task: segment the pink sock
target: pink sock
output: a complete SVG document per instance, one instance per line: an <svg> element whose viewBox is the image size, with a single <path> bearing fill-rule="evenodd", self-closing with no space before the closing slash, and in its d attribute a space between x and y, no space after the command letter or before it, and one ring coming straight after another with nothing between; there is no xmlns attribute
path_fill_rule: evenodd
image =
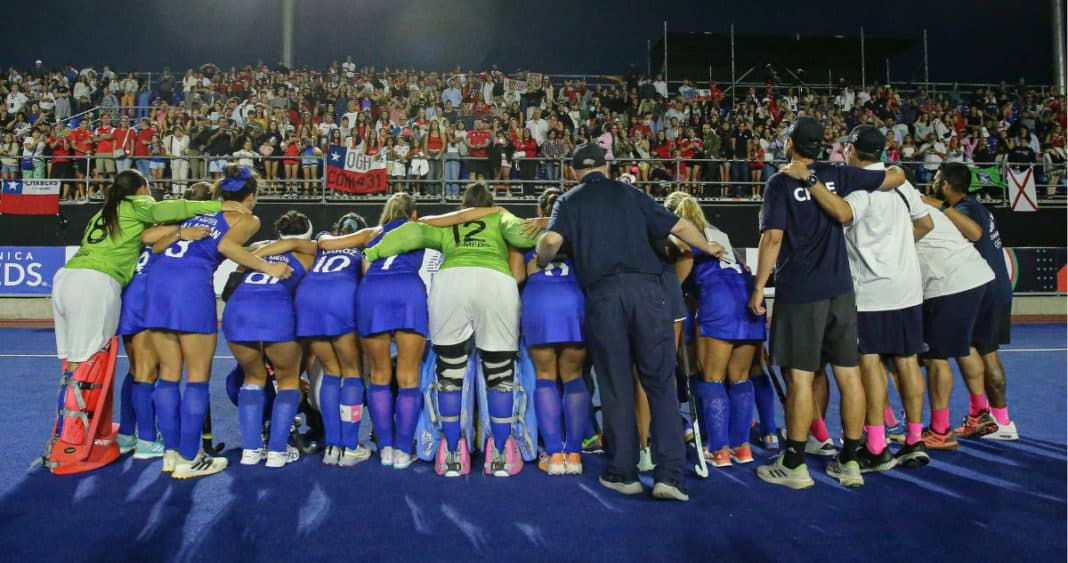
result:
<svg viewBox="0 0 1068 563"><path fill-rule="evenodd" d="M884 422L886 426L890 426L892 427L897 425L898 421L891 406L886 406L884 409Z"/></svg>
<svg viewBox="0 0 1068 563"><path fill-rule="evenodd" d="M949 431L949 409L948 408L936 409L931 409L931 429L941 435Z"/></svg>
<svg viewBox="0 0 1068 563"><path fill-rule="evenodd" d="M969 416L977 416L981 411L989 409L989 404L985 393L977 395L969 394L969 401L970 407Z"/></svg>
<svg viewBox="0 0 1068 563"><path fill-rule="evenodd" d="M1000 425L1006 425L1010 423L1010 420L1007 406L1002 408L994 407L990 408L991 413Z"/></svg>
<svg viewBox="0 0 1068 563"><path fill-rule="evenodd" d="M922 433L923 427L922 423L911 423L907 423L907 428L906 445L912 445L922 440Z"/></svg>
<svg viewBox="0 0 1068 563"><path fill-rule="evenodd" d="M815 439L821 442L825 441L829 439L829 434L824 421L822 418L813 422L810 427L810 432Z"/></svg>
<svg viewBox="0 0 1068 563"><path fill-rule="evenodd" d="M885 428L883 425L869 426L865 424L866 440L866 446L869 452L873 454L881 454L886 447Z"/></svg>

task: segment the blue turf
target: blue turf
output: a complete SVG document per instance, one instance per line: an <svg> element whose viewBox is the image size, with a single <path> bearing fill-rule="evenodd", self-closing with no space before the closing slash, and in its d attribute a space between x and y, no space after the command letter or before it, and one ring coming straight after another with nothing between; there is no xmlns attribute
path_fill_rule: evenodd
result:
<svg viewBox="0 0 1068 563"><path fill-rule="evenodd" d="M4 560L88 561L93 560L268 560L272 561L363 560L693 560L725 557L750 560L901 560L937 554L941 560L1064 560L1066 507L1065 332L1064 325L1016 325L1012 349L1056 348L1050 351L1004 352L1011 413L1025 438L1016 443L965 440L958 453L935 453L930 467L870 476L862 490L844 490L823 474L823 460L808 458L817 487L797 493L759 483L750 465L714 470L707 482L689 478L690 504L657 503L645 498L625 498L605 490L595 481L604 459L584 455L587 470L581 478L547 477L531 465L509 480L478 475L447 481L434 475L430 465L419 463L404 472L378 466L376 458L349 471L324 467L310 458L279 471L237 466L239 438L235 408L226 398L222 379L234 360L216 359L211 398L216 440L226 442L231 467L221 475L182 483L160 475L160 461L136 462L128 457L93 474L59 477L40 470L27 474L27 463L41 451L52 422L59 365L53 358L10 356L53 352L51 330L0 329L0 367L6 392L0 395L0 412L16 414L6 423L0 467L0 555ZM952 402L953 423L964 413L968 401L958 376ZM832 436L838 437L837 409L832 406L828 421ZM116 372L126 373L123 358ZM222 343L218 354L229 356Z"/></svg>

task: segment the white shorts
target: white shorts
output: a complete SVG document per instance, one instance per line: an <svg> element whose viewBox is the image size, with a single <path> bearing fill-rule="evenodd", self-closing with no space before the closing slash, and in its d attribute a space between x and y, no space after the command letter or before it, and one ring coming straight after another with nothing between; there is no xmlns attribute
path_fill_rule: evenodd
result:
<svg viewBox="0 0 1068 563"><path fill-rule="evenodd" d="M433 344L446 346L464 343L474 335L476 348L486 351L518 351L520 300L516 280L510 276L491 269L479 267L456 267L439 270L434 276L428 301L430 338Z"/></svg>
<svg viewBox="0 0 1068 563"><path fill-rule="evenodd" d="M74 362L84 362L101 350L116 333L120 319L122 290L118 282L110 276L95 270L62 268L56 274L53 281L52 300L58 358Z"/></svg>

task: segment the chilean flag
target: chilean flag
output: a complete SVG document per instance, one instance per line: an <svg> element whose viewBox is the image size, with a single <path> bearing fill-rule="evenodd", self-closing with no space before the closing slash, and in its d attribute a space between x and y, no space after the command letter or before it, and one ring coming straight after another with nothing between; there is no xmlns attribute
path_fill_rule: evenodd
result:
<svg viewBox="0 0 1068 563"><path fill-rule="evenodd" d="M330 148L327 154L327 188L338 191L357 194L379 193L387 190L387 177L385 152L380 152L374 156L369 156L355 149L349 149L334 146Z"/></svg>
<svg viewBox="0 0 1068 563"><path fill-rule="evenodd" d="M57 215L59 211L59 197L61 181L57 180L3 180L0 192L0 214L9 215Z"/></svg>

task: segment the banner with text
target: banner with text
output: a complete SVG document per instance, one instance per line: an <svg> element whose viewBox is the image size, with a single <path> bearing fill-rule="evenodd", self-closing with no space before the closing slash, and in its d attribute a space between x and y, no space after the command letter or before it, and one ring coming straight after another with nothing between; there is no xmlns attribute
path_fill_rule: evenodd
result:
<svg viewBox="0 0 1068 563"><path fill-rule="evenodd" d="M335 146L329 149L327 160L327 175L326 182L327 188L338 191L357 194L379 193L387 191L387 178L385 153L381 152L374 156L369 156L358 150Z"/></svg>

